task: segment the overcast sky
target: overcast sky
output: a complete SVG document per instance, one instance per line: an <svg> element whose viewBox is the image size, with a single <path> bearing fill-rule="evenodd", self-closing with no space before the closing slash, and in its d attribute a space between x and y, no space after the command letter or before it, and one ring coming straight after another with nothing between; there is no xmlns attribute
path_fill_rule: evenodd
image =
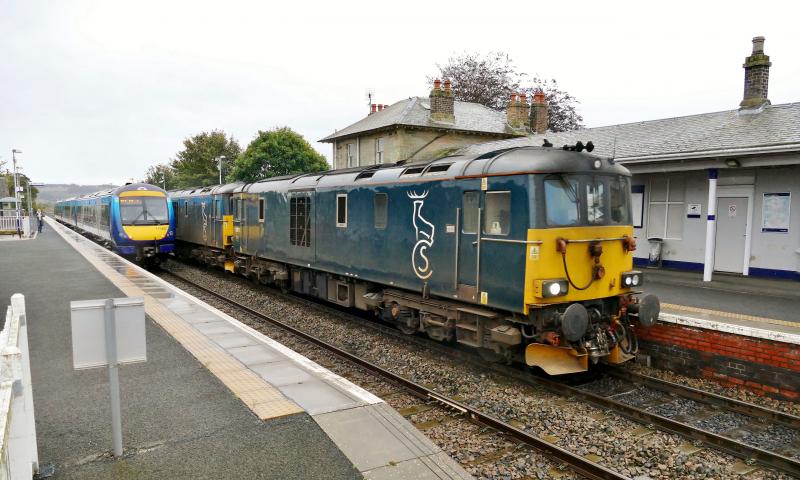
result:
<svg viewBox="0 0 800 480"><path fill-rule="evenodd" d="M557 79L563 89L580 99L579 110L590 127L738 108L743 86L743 59L750 53L752 36L766 36L765 50L772 60L769 97L774 104L800 101L800 31L798 2L641 2L412 2L344 2L144 1L63 1L0 0L0 161L11 161L11 148L22 150L19 163L35 182L91 184L142 178L148 166L171 160L185 137L218 128L230 133L245 147L258 130L286 125L298 131L330 159L330 146L315 141L366 115L365 89L374 88L377 103L392 103L408 96L428 94L427 77L453 53L507 51L521 71Z"/></svg>

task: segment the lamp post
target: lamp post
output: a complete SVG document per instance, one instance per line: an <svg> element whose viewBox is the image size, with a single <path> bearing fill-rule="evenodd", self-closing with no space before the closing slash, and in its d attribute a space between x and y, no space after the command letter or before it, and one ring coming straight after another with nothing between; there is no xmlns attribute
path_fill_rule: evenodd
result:
<svg viewBox="0 0 800 480"><path fill-rule="evenodd" d="M226 158L226 156L220 156L216 159L218 160L219 178L219 182L220 186L223 182L222 180L223 176L222 177L223 169L223 163L222 163Z"/></svg>
<svg viewBox="0 0 800 480"><path fill-rule="evenodd" d="M18 231L20 226L20 212L19 183L16 158L16 153L22 153L21 151L16 149L12 149L12 155L14 175L15 205L16 224Z"/></svg>

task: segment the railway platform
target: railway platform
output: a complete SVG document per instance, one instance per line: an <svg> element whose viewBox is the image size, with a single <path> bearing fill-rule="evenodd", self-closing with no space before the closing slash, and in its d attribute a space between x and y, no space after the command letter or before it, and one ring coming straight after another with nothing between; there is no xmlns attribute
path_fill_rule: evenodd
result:
<svg viewBox="0 0 800 480"><path fill-rule="evenodd" d="M796 308L800 297L800 285L797 281L768 279L716 274L712 282L703 282L700 273L663 270L646 270L644 292L656 294L660 298L662 307L659 322L651 328L638 330L642 352L652 358L654 366L694 376L706 377L728 385L787 400L800 400L800 311Z"/></svg>
<svg viewBox="0 0 800 480"><path fill-rule="evenodd" d="M379 398L142 269L88 241L48 218L48 228L33 241L7 242L0 246L0 299L23 292L27 302L31 364L40 463L55 465L55 478L178 478L429 479L472 478L455 462ZM120 366L124 453L121 459L110 458L111 426L106 369L72 370L69 301L126 296L144 296L146 313L147 363Z"/></svg>

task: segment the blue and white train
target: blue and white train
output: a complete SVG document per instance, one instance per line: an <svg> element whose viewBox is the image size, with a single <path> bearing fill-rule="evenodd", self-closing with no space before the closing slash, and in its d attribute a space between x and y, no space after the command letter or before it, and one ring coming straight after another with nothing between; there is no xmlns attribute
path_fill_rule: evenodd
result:
<svg viewBox="0 0 800 480"><path fill-rule="evenodd" d="M151 265L157 264L175 248L175 219L172 206L165 191L159 187L142 183L135 183L112 189L56 202L53 216L59 221L94 236L116 252L135 261Z"/></svg>

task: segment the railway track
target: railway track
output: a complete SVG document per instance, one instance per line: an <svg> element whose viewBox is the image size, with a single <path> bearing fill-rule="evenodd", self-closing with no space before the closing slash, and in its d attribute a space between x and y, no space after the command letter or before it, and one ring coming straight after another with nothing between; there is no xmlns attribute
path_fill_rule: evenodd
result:
<svg viewBox="0 0 800 480"><path fill-rule="evenodd" d="M221 294L174 273L168 273L198 290L245 313L264 321L352 363L397 386L420 400L427 402L434 402L445 408L450 409L482 425L487 426L534 449L549 458L557 464L565 464L577 474L590 479L611 479L620 480L629 478L584 457L571 452L501 420L494 416L410 380L336 346L248 306L232 300Z"/></svg>
<svg viewBox="0 0 800 480"><path fill-rule="evenodd" d="M671 418L664 416L634 405L627 404L612 397L592 392L581 386L571 386L559 381L538 377L517 368L483 362L472 352L440 344L423 338L408 336L388 326L366 320L337 308L300 297L270 292L324 312L344 317L350 320L357 318L359 322L384 333L415 343L428 349L436 348L472 363L479 362L481 366L529 385L541 387L568 398L576 398L620 415L650 428L655 428L690 439L696 445L702 445L740 458L746 466L757 464L800 478L800 461L796 458L763 448ZM677 396L784 426L791 429L800 430L800 418L745 402L631 372L613 369L608 372L609 376L652 388L669 395ZM507 434L546 453L547 446L563 449L493 417L507 427L496 427L500 430L510 427ZM428 398L438 401L439 394L423 387L430 392L418 392L421 398ZM443 405L448 402L460 408L469 408L467 404L446 398L441 398ZM530 437L546 444L543 450L523 438ZM224 297L201 286L196 286L202 290L217 298L227 301ZM550 457L571 465L566 458ZM481 421L480 416L476 414L475 419ZM491 419L482 423L490 425ZM582 475L588 475L576 468ZM190 280L182 279L194 285ZM565 452L575 458L571 452Z"/></svg>

